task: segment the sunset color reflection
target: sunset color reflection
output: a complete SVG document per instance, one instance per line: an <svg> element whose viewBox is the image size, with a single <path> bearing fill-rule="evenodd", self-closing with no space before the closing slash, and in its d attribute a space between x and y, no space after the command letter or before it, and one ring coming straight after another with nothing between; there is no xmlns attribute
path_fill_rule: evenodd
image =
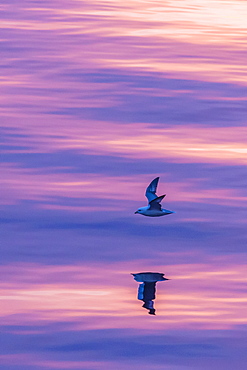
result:
<svg viewBox="0 0 247 370"><path fill-rule="evenodd" d="M1 66L0 91L2 182L0 197L1 219L1 333L0 370L84 369L89 370L220 370L245 370L247 358L246 337L246 252L247 238L246 225L247 91L246 66L247 29L246 24L247 2L239 0L179 0L175 1L65 0L8 0L1 3ZM157 284L156 315L147 315L137 299L137 283L131 274L141 271L163 271L170 280L163 284ZM155 177L160 177L159 194L166 194L161 206L176 212L172 217L139 217L133 213L146 202L145 188Z"/></svg>

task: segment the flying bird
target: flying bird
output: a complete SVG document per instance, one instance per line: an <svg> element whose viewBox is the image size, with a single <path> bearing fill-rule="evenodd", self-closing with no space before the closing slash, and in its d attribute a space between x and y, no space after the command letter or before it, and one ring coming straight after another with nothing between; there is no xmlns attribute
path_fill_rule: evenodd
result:
<svg viewBox="0 0 247 370"><path fill-rule="evenodd" d="M159 177L157 177L150 183L146 190L145 196L147 197L148 201L148 206L139 208L135 213L136 214L140 214L145 216L154 217L158 217L174 213L176 213L162 208L160 203L162 201L166 194L158 197L156 194L157 184L158 186Z"/></svg>

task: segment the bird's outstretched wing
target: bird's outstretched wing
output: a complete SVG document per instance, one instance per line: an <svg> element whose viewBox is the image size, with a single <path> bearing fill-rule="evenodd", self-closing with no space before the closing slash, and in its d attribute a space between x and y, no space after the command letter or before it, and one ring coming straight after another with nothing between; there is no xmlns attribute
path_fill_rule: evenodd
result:
<svg viewBox="0 0 247 370"><path fill-rule="evenodd" d="M166 195L166 194L158 197L157 197L149 202L149 210L160 210L161 212L161 205L160 203Z"/></svg>
<svg viewBox="0 0 247 370"><path fill-rule="evenodd" d="M149 185L146 190L145 196L147 197L149 203L153 200L157 198L156 191L159 179L159 177L158 177L154 179Z"/></svg>

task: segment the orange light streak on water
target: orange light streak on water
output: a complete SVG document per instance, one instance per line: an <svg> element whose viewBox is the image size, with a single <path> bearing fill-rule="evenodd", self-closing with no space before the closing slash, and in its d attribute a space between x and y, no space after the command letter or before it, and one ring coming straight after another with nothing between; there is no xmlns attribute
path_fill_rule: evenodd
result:
<svg viewBox="0 0 247 370"><path fill-rule="evenodd" d="M104 130L101 130L103 123L86 121L83 125L83 131L81 128L82 122L74 125L70 128L66 125L67 121L61 122L58 133L58 122L54 121L52 126L44 123L42 128L37 121L36 127L29 126L28 122L24 124L20 133L25 133L30 136L23 139L11 139L12 145L30 145L30 149L25 150L31 153L40 152L40 151L49 153L58 150L65 150L72 149L85 151L90 154L119 155L132 158L149 158L168 159L180 163L211 163L246 164L247 147L246 143L247 131L245 127L222 127L214 127L186 125L163 129L159 128L154 129L146 124L129 124L127 130L125 125L104 122ZM20 152L20 150L14 150L14 152Z"/></svg>
<svg viewBox="0 0 247 370"><path fill-rule="evenodd" d="M13 314L14 323L18 314L22 314L22 320L26 321L25 317L31 317L31 325L32 320L51 321L64 321L68 320L75 324L78 330L85 326L80 324L80 318L87 317L88 323L85 328L105 328L110 327L127 328L141 328L147 320L146 312L141 308L141 301L136 301L137 284L129 273L125 272L127 266L121 271L107 268L99 265L90 267L78 266L50 267L35 265L31 267L27 265L4 266L3 271L7 269L16 269L17 275L6 283L1 283L1 314L6 325L11 323ZM156 307L158 315L150 325L155 325L155 330L162 330L166 327L191 327L198 325L205 329L230 328L237 324L246 324L246 309L247 299L243 287L247 279L244 265L231 265L229 260L227 265L225 261L222 267L218 264L184 265L170 265L166 270L179 272L175 275L169 274L170 281L162 283L157 283L157 292ZM49 278L61 280L56 283L48 282ZM30 278L36 271L33 284ZM20 275L21 270L25 275ZM19 274L21 279L17 280Z"/></svg>
<svg viewBox="0 0 247 370"><path fill-rule="evenodd" d="M69 60L76 66L84 66L89 69L93 67L114 68L118 67L124 70L157 71L179 76L190 76L194 79L220 81L234 81L238 83L246 84L246 69L245 56L240 54L246 49L246 21L247 7L245 1L230 1L224 2L213 0L207 2L200 0L140 2L136 1L119 2L102 0L97 2L81 1L70 5L66 3L59 9L55 8L27 7L23 9L23 20L4 19L1 24L4 29L51 31L59 35L87 35L98 40L96 44L85 44L83 48L79 48L75 45L67 43L66 48L58 42L55 46L57 59L62 58ZM126 41L126 45L122 42L120 47L116 47L115 43L107 42L107 37L118 37ZM39 54L39 58L54 60L53 56ZM147 55L146 49L153 51ZM188 53L190 58L184 57ZM24 19L27 14L29 19Z"/></svg>

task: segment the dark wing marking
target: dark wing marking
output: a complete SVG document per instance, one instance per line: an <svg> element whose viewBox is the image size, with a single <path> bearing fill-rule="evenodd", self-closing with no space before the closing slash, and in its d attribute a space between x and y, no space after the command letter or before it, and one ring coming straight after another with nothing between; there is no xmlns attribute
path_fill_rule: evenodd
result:
<svg viewBox="0 0 247 370"><path fill-rule="evenodd" d="M166 195L166 194L158 197L157 197L151 201L149 203L149 207L150 205L149 209L161 210L161 205L160 203Z"/></svg>
<svg viewBox="0 0 247 370"><path fill-rule="evenodd" d="M159 177L158 177L154 179L149 185L146 190L145 196L147 197L149 203L153 200L157 198L156 191L159 179Z"/></svg>

